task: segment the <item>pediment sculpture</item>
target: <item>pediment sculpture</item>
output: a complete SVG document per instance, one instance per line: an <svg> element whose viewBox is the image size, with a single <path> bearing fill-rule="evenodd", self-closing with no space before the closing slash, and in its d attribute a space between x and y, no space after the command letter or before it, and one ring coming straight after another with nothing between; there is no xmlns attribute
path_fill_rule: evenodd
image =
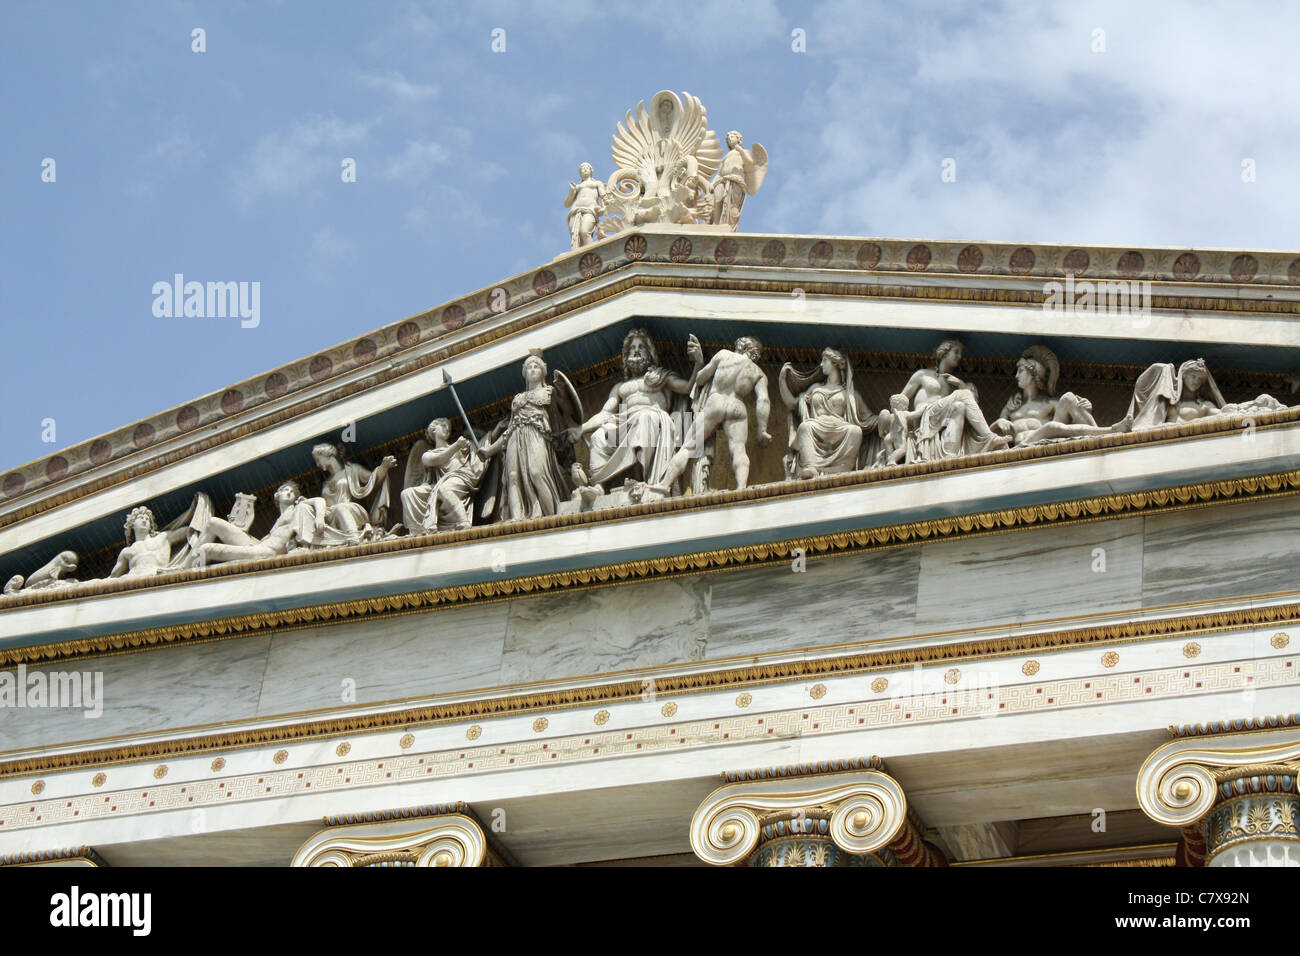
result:
<svg viewBox="0 0 1300 956"><path fill-rule="evenodd" d="M208 493L198 492L185 510L161 527L149 505L136 506L125 518L125 542L107 576L134 578L364 544L409 535L435 535L491 523L506 523L633 504L706 491L719 433L725 438L736 489L748 487L751 450L768 447L771 401L761 342L748 334L709 357L694 334L685 341L685 368L661 363L655 341L644 328L634 328L623 337L620 374L600 409L587 416L571 379L534 350L522 361L523 388L511 396L508 413L482 436L475 435L450 379L446 378L466 433L456 438L452 419L435 418L407 452L400 493L401 522L390 526L390 475L398 461L386 454L371 468L349 457L342 445L323 441L310 450L321 479L318 494L307 496L295 479L284 479L274 494L275 521L261 538L251 534L257 499L240 492L227 518L218 517ZM961 340L946 337L934 350L934 364L916 371L879 411L867 405L846 351L825 346L817 366L804 372L786 362L774 376L787 427L782 465L786 481L802 481L893 466L934 462L1026 446L1168 427L1218 417L1251 418L1289 407L1266 393L1240 404L1227 402L1203 359L1152 365L1137 377L1127 413L1111 425L1097 424L1091 401L1072 391L1058 392L1060 361L1045 344L1030 345L1016 361L1013 391L992 423L984 417L975 385L958 375L965 352ZM26 578L15 574L3 587L6 598L87 584L71 576L84 560L65 548Z"/></svg>

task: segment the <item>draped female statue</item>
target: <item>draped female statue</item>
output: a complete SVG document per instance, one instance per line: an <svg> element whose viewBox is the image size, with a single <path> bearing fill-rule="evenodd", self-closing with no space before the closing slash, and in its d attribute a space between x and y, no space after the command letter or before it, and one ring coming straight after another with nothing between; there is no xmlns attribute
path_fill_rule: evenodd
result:
<svg viewBox="0 0 1300 956"><path fill-rule="evenodd" d="M574 389L565 376L557 370L553 386L546 384L547 366L538 351L525 358L522 371L526 389L513 397L508 422L500 437L479 449L480 458L486 459L502 455L494 474L486 481L487 497L480 505L481 515L505 521L554 515L571 492L565 466L572 460L571 428L579 427L583 421L581 406Z"/></svg>
<svg viewBox="0 0 1300 956"><path fill-rule="evenodd" d="M778 379L780 393L787 410L790 454L785 457L787 478L809 478L827 474L836 474L859 469L865 431L875 426L878 417L870 414L860 395L853 386L851 367L843 353L831 348L825 348L818 368L807 373L798 372L789 362L781 368Z"/></svg>
<svg viewBox="0 0 1300 956"><path fill-rule="evenodd" d="M1185 422L1218 415L1253 414L1282 410L1287 407L1268 394L1262 394L1253 400L1243 403L1227 403L1202 358L1184 361L1176 370L1170 363L1156 363L1147 368L1137 379L1128 414L1135 429L1152 428L1163 424Z"/></svg>
<svg viewBox="0 0 1300 956"><path fill-rule="evenodd" d="M964 354L964 347L959 339L945 339L935 350L935 367L916 371L901 393L912 404L909 420L914 423L914 442L916 461L927 461L970 455L1006 447L1010 444L1010 438L992 433L976 400L974 387L954 374Z"/></svg>
<svg viewBox="0 0 1300 956"><path fill-rule="evenodd" d="M319 497L304 500L314 519L314 527L303 531L309 547L318 548L360 543L382 537L389 506L389 496L386 479L388 473L396 464L396 458L388 456L372 471L355 462L345 460L342 448L329 442L313 446L312 457L325 474ZM362 503L373 495L374 500L369 511Z"/></svg>

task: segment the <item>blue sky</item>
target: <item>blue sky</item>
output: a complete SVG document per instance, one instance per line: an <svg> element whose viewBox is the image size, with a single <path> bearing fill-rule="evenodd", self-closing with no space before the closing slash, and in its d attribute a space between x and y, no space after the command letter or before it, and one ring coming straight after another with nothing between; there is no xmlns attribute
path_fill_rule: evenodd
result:
<svg viewBox="0 0 1300 956"><path fill-rule="evenodd" d="M609 137L625 112L663 87L700 95L719 134L734 127L767 147L772 165L762 192L745 205L744 231L1294 250L1300 195L1300 72L1294 69L1300 9L1270 4L874 4L862 2L618 3L27 3L8 0L0 42L4 94L0 109L0 327L4 331L0 472L545 262L568 249L562 200L581 160L610 175ZM152 286L180 272L193 280L261 282L261 324L252 330L231 319L155 318ZM357 182L341 182L342 158L356 159ZM206 31L206 53L191 51L193 29ZM957 181L941 182L941 164L956 160ZM43 159L55 159L55 182L41 181ZM55 420L55 442L43 444L43 419ZM793 30L804 31L806 53L792 50ZM496 28L505 31L505 52L490 49ZM1253 160L1255 181L1243 182L1242 161Z"/></svg>

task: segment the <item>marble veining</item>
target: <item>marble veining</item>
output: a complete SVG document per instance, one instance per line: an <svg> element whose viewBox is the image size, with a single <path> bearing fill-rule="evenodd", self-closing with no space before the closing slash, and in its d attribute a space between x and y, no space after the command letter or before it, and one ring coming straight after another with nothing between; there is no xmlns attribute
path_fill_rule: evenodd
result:
<svg viewBox="0 0 1300 956"><path fill-rule="evenodd" d="M1190 510L1145 518L1143 605L1152 606L1300 589L1300 502L1294 496L1270 500L1233 504L1220 508Z"/></svg>
<svg viewBox="0 0 1300 956"><path fill-rule="evenodd" d="M916 626L918 631L1000 625L1133 608L1140 605L1142 581L1142 519L1131 518L924 544L920 565Z"/></svg>
<svg viewBox="0 0 1300 956"><path fill-rule="evenodd" d="M708 583L702 578L678 579L511 601L499 681L508 684L698 660L704 656L708 635Z"/></svg>
<svg viewBox="0 0 1300 956"><path fill-rule="evenodd" d="M788 564L760 570L740 571L713 575L708 657L713 658L775 652L796 648L865 641L877 637L911 633L916 610L916 595L920 548L905 547L805 562L803 571L796 571L795 557Z"/></svg>
<svg viewBox="0 0 1300 956"><path fill-rule="evenodd" d="M282 633L273 638L258 713L262 715L342 706L345 680L355 681L355 701L361 704L490 686L497 682L508 610L506 604L490 604L391 617L369 624L353 622Z"/></svg>

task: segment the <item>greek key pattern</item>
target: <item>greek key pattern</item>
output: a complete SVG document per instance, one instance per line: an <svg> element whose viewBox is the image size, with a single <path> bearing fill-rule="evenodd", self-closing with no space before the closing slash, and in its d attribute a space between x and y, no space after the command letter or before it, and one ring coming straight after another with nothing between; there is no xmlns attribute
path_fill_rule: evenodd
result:
<svg viewBox="0 0 1300 956"><path fill-rule="evenodd" d="M1006 686L992 686L769 712L758 707L733 716L558 737L399 755L217 779L181 782L129 790L32 801L0 807L0 832L81 821L213 806L327 791L342 792L359 788L646 754L663 753L768 739L818 736L869 728L884 728L1000 715L1043 713L1099 704L1296 685L1300 657L1281 657L1263 660L1233 661ZM755 694L755 704L762 704L762 689Z"/></svg>

